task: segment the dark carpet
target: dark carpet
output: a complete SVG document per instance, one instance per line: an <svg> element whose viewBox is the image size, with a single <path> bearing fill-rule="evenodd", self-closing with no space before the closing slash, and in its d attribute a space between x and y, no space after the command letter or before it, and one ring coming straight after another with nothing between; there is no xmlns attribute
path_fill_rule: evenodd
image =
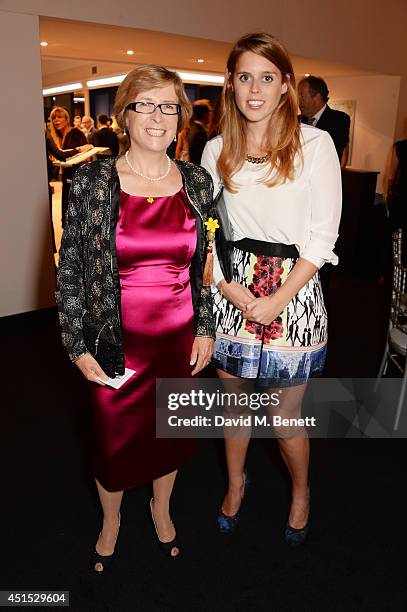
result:
<svg viewBox="0 0 407 612"><path fill-rule="evenodd" d="M311 463L311 532L307 545L299 549L287 549L282 537L289 506L289 482L275 441L252 440L247 466L252 483L242 508L241 524L235 536L228 539L217 534L215 515L225 489L225 471L222 441L201 440L195 461L181 470L174 490L172 514L184 546L178 559L166 559L158 548L148 512L149 486L129 491L124 496L117 562L108 574L96 577L90 570L90 554L100 527L101 516L87 461L89 434L84 385L79 373L68 361L60 344L54 310L0 319L3 362L3 386L1 458L2 474L0 590L70 590L71 610L154 611L176 610L201 611L263 611L407 610L407 597L405 583L405 487L406 447L404 440L313 440ZM355 279L335 275L332 282L330 340L327 376L376 376L386 333L388 286L373 279Z"/></svg>

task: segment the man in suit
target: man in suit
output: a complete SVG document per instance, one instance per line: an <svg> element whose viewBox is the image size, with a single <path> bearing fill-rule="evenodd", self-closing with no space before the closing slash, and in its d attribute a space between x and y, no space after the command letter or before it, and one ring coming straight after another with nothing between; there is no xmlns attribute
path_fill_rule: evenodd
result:
<svg viewBox="0 0 407 612"><path fill-rule="evenodd" d="M98 129L94 134L92 140L93 146L108 147L111 151L112 156L117 156L119 152L119 141L117 136L113 130L108 127L109 116L105 114L99 114L97 117L97 123Z"/></svg>
<svg viewBox="0 0 407 612"><path fill-rule="evenodd" d="M301 80L298 86L299 103L302 114L300 118L301 122L308 124L328 132L333 140L338 156L342 168L346 167L349 151L349 141L350 117L345 113L331 109L327 104L329 97L329 91L325 81L321 78L313 76L309 76ZM330 284L332 268L332 264L325 264L320 271L320 276L323 294L326 308L329 315L330 303Z"/></svg>
<svg viewBox="0 0 407 612"><path fill-rule="evenodd" d="M92 117L88 116L84 116L82 117L81 128L79 128L83 131L87 139L88 143L92 144L92 142L93 136L96 131L96 129L94 126L94 121Z"/></svg>
<svg viewBox="0 0 407 612"><path fill-rule="evenodd" d="M327 104L329 97L329 91L325 81L321 78L313 76L309 76L301 80L298 86L299 104L302 115L300 119L303 123L307 123L328 132L332 138L340 160L341 168L345 167L347 162L349 151L349 139L350 117L345 113L331 109Z"/></svg>

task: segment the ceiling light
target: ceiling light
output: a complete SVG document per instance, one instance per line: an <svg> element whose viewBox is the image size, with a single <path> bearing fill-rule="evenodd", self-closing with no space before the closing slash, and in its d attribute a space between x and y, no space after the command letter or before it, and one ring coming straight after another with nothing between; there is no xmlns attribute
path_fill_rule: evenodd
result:
<svg viewBox="0 0 407 612"><path fill-rule="evenodd" d="M310 76L310 73L304 73L306 74L303 76L308 77Z"/></svg>
<svg viewBox="0 0 407 612"><path fill-rule="evenodd" d="M47 41L43 41L39 44L44 47L48 46L48 42Z"/></svg>
<svg viewBox="0 0 407 612"><path fill-rule="evenodd" d="M194 73L177 71L182 80L191 82L196 83L196 82L216 84L224 84L224 76L220 75L209 74L199 73Z"/></svg>
<svg viewBox="0 0 407 612"><path fill-rule="evenodd" d="M60 93L69 92L73 92L73 91L82 89L83 87L82 83L77 82L79 83L75 83L63 85L60 86L43 89L43 95L46 96Z"/></svg>
<svg viewBox="0 0 407 612"><path fill-rule="evenodd" d="M220 75L188 72L177 71L182 80L194 83L203 83L218 84L222 85L224 82L224 76ZM86 84L88 88L110 85L117 85L121 83L127 75L125 74L90 80Z"/></svg>
<svg viewBox="0 0 407 612"><path fill-rule="evenodd" d="M196 62L200 63L204 63L204 59L200 58L196 60L198 61Z"/></svg>
<svg viewBox="0 0 407 612"><path fill-rule="evenodd" d="M128 56L134 55L134 51L130 49L128 50L127 51L127 55L130 55Z"/></svg>
<svg viewBox="0 0 407 612"><path fill-rule="evenodd" d="M74 103L83 103L85 102L85 98L83 97L74 97L73 99Z"/></svg>
<svg viewBox="0 0 407 612"><path fill-rule="evenodd" d="M91 80L86 83L88 87L97 87L105 85L111 85L120 84L124 79L126 75L127 74L121 74L123 75L119 75L111 77L102 78Z"/></svg>

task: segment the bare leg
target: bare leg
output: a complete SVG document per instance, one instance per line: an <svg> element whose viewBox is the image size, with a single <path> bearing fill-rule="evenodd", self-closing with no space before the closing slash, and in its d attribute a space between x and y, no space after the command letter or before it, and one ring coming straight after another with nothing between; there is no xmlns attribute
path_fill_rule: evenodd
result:
<svg viewBox="0 0 407 612"><path fill-rule="evenodd" d="M289 518L289 525L297 529L304 527L307 523L309 510L308 477L309 455L309 438L278 439L280 452L286 464L292 479L292 500Z"/></svg>
<svg viewBox="0 0 407 612"><path fill-rule="evenodd" d="M170 516L169 505L177 471L174 471L153 481L153 493L154 497L153 510L154 518L158 533L159 540L163 542L170 542L176 537L176 531ZM172 556L176 556L179 552L178 547L173 547L171 551Z"/></svg>
<svg viewBox="0 0 407 612"><path fill-rule="evenodd" d="M103 526L96 545L96 552L101 555L109 555L113 554L118 533L119 525L119 516L121 503L124 491L110 492L104 489L96 479L96 483L103 512ZM95 568L96 572L104 570L100 563L96 563Z"/></svg>
<svg viewBox="0 0 407 612"><path fill-rule="evenodd" d="M288 524L297 529L303 528L307 524L309 509L308 474L310 448L308 435L305 428L292 430L288 427L282 427L277 433L280 452L292 479L292 500ZM278 414L285 418L300 418L302 401L307 385L303 385L284 389L280 397L280 404L278 408L273 409L273 414Z"/></svg>
<svg viewBox="0 0 407 612"><path fill-rule="evenodd" d="M250 430L246 436L231 437L225 436L225 449L228 473L228 490L224 499L221 510L226 516L233 516L238 512L243 496L244 486L243 475L248 446L250 441ZM218 377L222 380L225 386L227 386L227 380L232 380L236 381L241 379L221 370L217 370Z"/></svg>

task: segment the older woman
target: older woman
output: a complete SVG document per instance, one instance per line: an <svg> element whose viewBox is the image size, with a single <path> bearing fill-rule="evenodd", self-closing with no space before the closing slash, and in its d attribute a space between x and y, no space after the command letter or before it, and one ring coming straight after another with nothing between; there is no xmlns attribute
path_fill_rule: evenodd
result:
<svg viewBox="0 0 407 612"><path fill-rule="evenodd" d="M178 468L192 456L193 446L189 440L155 439L155 380L160 377L186 377L198 373L210 361L214 334L210 288L202 284L205 253L205 235L203 223L212 202L212 180L204 169L185 162L172 162L165 152L190 115L190 104L177 74L159 66L150 65L137 68L129 73L117 91L115 106L116 120L127 137L124 155L85 165L75 173L60 254L58 302L64 342L70 357L91 384L96 445L94 473L104 516L103 527L97 542L93 560L94 571L102 572L112 559L119 528L122 490L152 481L154 494L150 507L158 539L167 555L175 557L180 550L169 512L170 498ZM124 373L124 365L137 372L117 391L103 384L112 372ZM92 355L89 351L95 334L100 343ZM100 366L103 359L106 372Z"/></svg>

